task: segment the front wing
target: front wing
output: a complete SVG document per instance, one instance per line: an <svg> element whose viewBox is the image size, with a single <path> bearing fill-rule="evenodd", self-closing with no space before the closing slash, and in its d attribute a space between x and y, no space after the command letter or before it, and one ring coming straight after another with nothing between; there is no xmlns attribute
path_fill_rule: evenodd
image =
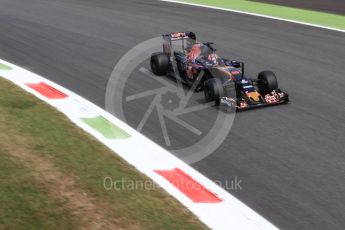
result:
<svg viewBox="0 0 345 230"><path fill-rule="evenodd" d="M236 111L243 111L252 109L265 107L278 105L285 104L289 102L289 97L287 93L280 92L281 94L281 96L280 97L275 99L276 100L266 100L265 102L259 103L253 103L249 104L240 102L236 102L235 100L229 98L223 97L225 98L221 98L219 106L224 108L227 110L232 110L236 109Z"/></svg>

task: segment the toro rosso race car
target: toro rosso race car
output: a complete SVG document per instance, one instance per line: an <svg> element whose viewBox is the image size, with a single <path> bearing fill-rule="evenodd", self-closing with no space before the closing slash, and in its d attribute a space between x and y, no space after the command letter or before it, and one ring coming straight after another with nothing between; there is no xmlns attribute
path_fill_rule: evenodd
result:
<svg viewBox="0 0 345 230"><path fill-rule="evenodd" d="M203 90L206 102L210 102L215 101L215 105L220 105L236 109L237 111L260 107L287 103L289 100L288 94L279 89L277 79L275 75L272 71L261 71L256 79L251 79L244 75L244 62L236 61L220 58L217 54L212 42L202 43L197 43L195 33L191 32L177 32L163 35L163 52L152 54L150 63L152 72L156 75L167 75L172 76L182 83L194 88L197 91Z"/></svg>

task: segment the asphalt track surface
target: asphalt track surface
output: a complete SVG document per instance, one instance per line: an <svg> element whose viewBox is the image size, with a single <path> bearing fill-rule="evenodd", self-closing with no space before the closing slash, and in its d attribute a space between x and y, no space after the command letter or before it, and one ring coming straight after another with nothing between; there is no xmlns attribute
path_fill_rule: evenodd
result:
<svg viewBox="0 0 345 230"><path fill-rule="evenodd" d="M345 81L344 60L345 34L306 26L246 15L152 1L130 1L102 0L98 1L64 0L55 1L39 0L0 0L0 57L46 77L72 90L99 105L104 106L105 87L115 64L121 56L138 43L167 31L194 30L203 41L215 41L222 54L234 57L247 62L247 74L255 76L259 70L272 69L278 75L280 86L291 94L291 103L285 106L273 107L241 113L237 115L231 132L221 147L209 157L193 165L198 170L212 179L224 182L232 179L236 176L242 180L242 190L229 191L260 214L282 229L345 229L345 223L345 130ZM155 140L162 136L149 130L145 133ZM187 139L186 134L181 132L181 136ZM213 116L211 111L207 116ZM144 83L138 80L139 85Z"/></svg>

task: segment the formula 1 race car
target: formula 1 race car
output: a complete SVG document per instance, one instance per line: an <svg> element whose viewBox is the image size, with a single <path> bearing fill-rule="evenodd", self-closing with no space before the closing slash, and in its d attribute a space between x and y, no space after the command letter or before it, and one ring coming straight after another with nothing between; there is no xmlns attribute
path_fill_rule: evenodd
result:
<svg viewBox="0 0 345 230"><path fill-rule="evenodd" d="M215 104L225 106L239 110L243 110L260 107L287 103L289 100L288 94L279 89L277 79L275 75L272 71L261 71L256 79L247 78L244 74L244 63L239 61L232 61L218 56L212 42L202 43L196 42L196 35L192 32L176 32L163 35L163 52L152 54L150 63L152 72L156 75L167 75L172 76L182 83L194 88L197 91L203 90L206 102L210 102L215 101Z"/></svg>

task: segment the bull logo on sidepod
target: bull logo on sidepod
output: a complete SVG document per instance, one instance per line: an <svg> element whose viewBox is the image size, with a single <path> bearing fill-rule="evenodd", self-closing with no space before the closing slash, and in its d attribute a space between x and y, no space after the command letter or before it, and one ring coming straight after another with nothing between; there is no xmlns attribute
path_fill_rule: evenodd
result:
<svg viewBox="0 0 345 230"><path fill-rule="evenodd" d="M161 76L155 76L151 71L149 67L149 61L152 53L162 52L161 38L157 37L140 43L125 54L116 65L112 72L106 88L105 103L106 110L125 122L184 161L189 164L195 163L203 159L211 154L221 145L228 135L234 121L235 113L224 112L212 103L205 103L202 92L195 92L196 84L191 87L186 87L172 78ZM179 73L175 70L176 78L179 79Z"/></svg>

